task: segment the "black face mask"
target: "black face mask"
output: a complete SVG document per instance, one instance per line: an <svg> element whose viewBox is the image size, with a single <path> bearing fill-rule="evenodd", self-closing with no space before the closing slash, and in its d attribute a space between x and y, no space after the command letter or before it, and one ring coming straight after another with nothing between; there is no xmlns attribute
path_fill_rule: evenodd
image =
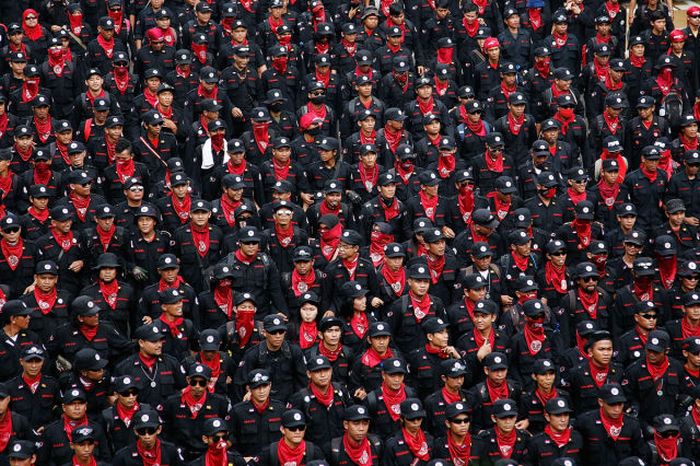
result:
<svg viewBox="0 0 700 466"><path fill-rule="evenodd" d="M322 95L318 96L311 96L309 100L313 103L318 105L324 103L325 99L325 95Z"/></svg>
<svg viewBox="0 0 700 466"><path fill-rule="evenodd" d="M269 110L273 112L277 112L281 111L283 106L282 102L275 102L273 103L272 103L268 106Z"/></svg>
<svg viewBox="0 0 700 466"><path fill-rule="evenodd" d="M308 128L306 131L306 133L312 136L316 136L320 134L321 128L319 127L315 127L313 128Z"/></svg>

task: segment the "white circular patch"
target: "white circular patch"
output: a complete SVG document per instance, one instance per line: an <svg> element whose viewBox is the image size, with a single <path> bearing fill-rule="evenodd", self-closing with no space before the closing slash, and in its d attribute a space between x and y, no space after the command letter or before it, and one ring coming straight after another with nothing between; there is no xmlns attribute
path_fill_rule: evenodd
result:
<svg viewBox="0 0 700 466"><path fill-rule="evenodd" d="M396 367L400 367L400 361L396 360L394 361L393 362L393 366Z"/></svg>
<svg viewBox="0 0 700 466"><path fill-rule="evenodd" d="M507 403L503 405L503 409L506 411L510 411L511 409L511 405Z"/></svg>
<svg viewBox="0 0 700 466"><path fill-rule="evenodd" d="M659 342L658 338L652 338L651 341L652 344L657 345L659 344Z"/></svg>
<svg viewBox="0 0 700 466"><path fill-rule="evenodd" d="M562 408L565 407L565 402L563 400L559 400L557 403L557 406Z"/></svg>
<svg viewBox="0 0 700 466"><path fill-rule="evenodd" d="M300 421L302 418L300 413L295 413L293 417L295 421Z"/></svg>
<svg viewBox="0 0 700 466"><path fill-rule="evenodd" d="M215 428L219 428L222 424L220 420L216 419L218 420L214 420L212 424Z"/></svg>
<svg viewBox="0 0 700 466"><path fill-rule="evenodd" d="M129 384L131 383L131 379L129 377L125 377L123 380L124 385L125 384Z"/></svg>
<svg viewBox="0 0 700 466"><path fill-rule="evenodd" d="M502 361L501 357L497 356L494 358L494 362L497 363L501 363Z"/></svg>
<svg viewBox="0 0 700 466"><path fill-rule="evenodd" d="M618 395L619 393L619 389L615 387L614 386L611 390L611 394L614 395Z"/></svg>
<svg viewBox="0 0 700 466"><path fill-rule="evenodd" d="M419 409L419 408L418 404L414 403L410 405L410 409L413 411L418 411Z"/></svg>
<svg viewBox="0 0 700 466"><path fill-rule="evenodd" d="M15 444L13 448L14 453L15 452L19 452L21 449L21 445L19 444Z"/></svg>
<svg viewBox="0 0 700 466"><path fill-rule="evenodd" d="M670 425L672 421L671 420L670 418L665 418L664 417L663 422L666 425Z"/></svg>

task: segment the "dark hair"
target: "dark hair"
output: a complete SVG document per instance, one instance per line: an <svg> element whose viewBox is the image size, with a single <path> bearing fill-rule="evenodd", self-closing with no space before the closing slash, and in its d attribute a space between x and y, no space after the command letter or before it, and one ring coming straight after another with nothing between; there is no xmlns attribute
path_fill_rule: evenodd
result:
<svg viewBox="0 0 700 466"><path fill-rule="evenodd" d="M124 151L127 150L131 153L132 149L132 145L130 141L124 138L120 138L117 142L115 146L115 153L119 153Z"/></svg>

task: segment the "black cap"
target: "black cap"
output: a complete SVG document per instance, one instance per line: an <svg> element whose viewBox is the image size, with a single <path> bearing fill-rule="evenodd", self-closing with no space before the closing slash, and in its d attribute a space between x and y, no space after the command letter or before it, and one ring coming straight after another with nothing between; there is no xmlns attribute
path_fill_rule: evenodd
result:
<svg viewBox="0 0 700 466"><path fill-rule="evenodd" d="M263 385L267 385L272 383L272 379L271 375L269 371L265 369L255 369L248 373L247 382L248 386L252 389Z"/></svg>
<svg viewBox="0 0 700 466"><path fill-rule="evenodd" d="M556 415L568 413L573 413L574 411L569 405L567 399L560 397L556 397L547 401L545 406L545 410L547 413Z"/></svg>
<svg viewBox="0 0 700 466"><path fill-rule="evenodd" d="M296 409L290 409L282 414L282 419L281 423L283 427L287 428L298 427L306 427L306 420L304 414L300 411Z"/></svg>
<svg viewBox="0 0 700 466"><path fill-rule="evenodd" d="M70 307L73 315L78 316L93 316L97 315L100 311L99 307L93 300L90 296L79 296L74 299Z"/></svg>
<svg viewBox="0 0 700 466"><path fill-rule="evenodd" d="M421 402L418 398L408 398L401 402L400 407L401 416L408 419L426 418L426 413Z"/></svg>
<svg viewBox="0 0 700 466"><path fill-rule="evenodd" d="M205 420L202 430L203 435L209 436L213 436L219 433L229 431L227 424L223 419L219 418L211 418Z"/></svg>
<svg viewBox="0 0 700 466"><path fill-rule="evenodd" d="M376 322L372 322L369 328L368 335L369 337L388 336L392 335L389 325L386 322L380 321Z"/></svg>
<svg viewBox="0 0 700 466"><path fill-rule="evenodd" d="M633 263L633 271L636 276L655 276L656 272L654 265L654 261L648 257L637 257ZM625 238L625 242L627 242L627 238Z"/></svg>
<svg viewBox="0 0 700 466"><path fill-rule="evenodd" d="M40 345L32 344L22 349L21 358L25 361L29 361L37 359L43 360L46 358L46 354L44 350Z"/></svg>
<svg viewBox="0 0 700 466"><path fill-rule="evenodd" d="M491 370L508 369L508 360L505 354L498 352L491 352L482 360L483 366Z"/></svg>
<svg viewBox="0 0 700 466"><path fill-rule="evenodd" d="M313 372L320 370L328 369L333 368L328 358L322 355L319 355L314 357L307 359L306 364L308 371Z"/></svg>
<svg viewBox="0 0 700 466"><path fill-rule="evenodd" d="M542 375L551 372L556 372L557 368L551 360L547 359L537 359L533 364L533 369L532 367L533 374Z"/></svg>
<svg viewBox="0 0 700 466"><path fill-rule="evenodd" d="M200 349L203 351L218 351L220 347L221 342L221 338L219 334L216 330L212 329L204 329L200 334L199 339Z"/></svg>
<svg viewBox="0 0 700 466"><path fill-rule="evenodd" d="M531 299L523 303L523 311L526 316L532 317L545 314L545 307L543 303L538 299Z"/></svg>
<svg viewBox="0 0 700 466"><path fill-rule="evenodd" d="M35 274L39 275L46 274L55 275L59 275L59 268L57 264L52 260L47 260L43 261L40 261L36 266L35 270Z"/></svg>
<svg viewBox="0 0 700 466"><path fill-rule="evenodd" d="M134 416L133 421L133 430L144 428L158 428L161 424L160 419L158 414L155 410L142 408Z"/></svg>
<svg viewBox="0 0 700 466"><path fill-rule="evenodd" d="M422 322L421 326L425 334L431 334L440 332L448 328L449 324L445 322L441 319L436 317L431 317Z"/></svg>
<svg viewBox="0 0 700 466"><path fill-rule="evenodd" d="M395 374L397 373L406 374L407 370L405 362L401 359L397 358L389 358L381 362L381 368L382 372L389 374Z"/></svg>
<svg viewBox="0 0 700 466"><path fill-rule="evenodd" d="M158 325L151 324L147 325L144 325L137 328L134 333L135 338L141 340L149 341L153 342L161 340L165 338L165 336Z"/></svg>
<svg viewBox="0 0 700 466"><path fill-rule="evenodd" d="M517 404L511 399L500 399L495 401L493 405L493 415L497 418L501 418L512 417L517 416L518 412L517 408Z"/></svg>
<svg viewBox="0 0 700 466"><path fill-rule="evenodd" d="M195 377L199 377L204 379L208 381L211 379L212 371L210 367L200 363L196 362L191 364L187 372L187 376L191 378Z"/></svg>
<svg viewBox="0 0 700 466"><path fill-rule="evenodd" d="M273 332L281 330L287 331L287 326L284 320L278 315L267 315L263 320L263 327L265 331L269 332Z"/></svg>
<svg viewBox="0 0 700 466"><path fill-rule="evenodd" d="M7 457L10 459L28 459L32 457L36 452L36 447L34 442L26 440L14 440L6 451Z"/></svg>
<svg viewBox="0 0 700 466"><path fill-rule="evenodd" d="M82 389L73 387L67 390L63 393L62 400L63 404L68 404L77 401L82 401L87 402L87 397L85 393Z"/></svg>
<svg viewBox="0 0 700 466"><path fill-rule="evenodd" d="M130 389L141 389L136 379L129 375L115 377L113 381L114 391L117 393L123 393Z"/></svg>
<svg viewBox="0 0 700 466"><path fill-rule="evenodd" d="M370 414L366 407L357 403L356 405L352 405L346 408L343 416L343 420L347 421L351 421L370 420Z"/></svg>
<svg viewBox="0 0 700 466"><path fill-rule="evenodd" d="M650 350L656 352L663 352L667 350L670 346L670 336L666 331L657 329L652 331L649 333L645 347L645 349Z"/></svg>
<svg viewBox="0 0 700 466"><path fill-rule="evenodd" d="M175 288L168 288L163 290L158 293L159 297L160 304L174 304L180 302L184 299L184 294L179 289Z"/></svg>
<svg viewBox="0 0 700 466"><path fill-rule="evenodd" d="M100 355L94 348L82 348L75 354L73 362L74 367L79 371L84 370L94 371L104 369L108 364L108 360L100 356Z"/></svg>
<svg viewBox="0 0 700 466"><path fill-rule="evenodd" d="M587 278L592 277L599 278L599 273L596 266L592 262L585 261L576 265L574 272L574 276L577 278Z"/></svg>

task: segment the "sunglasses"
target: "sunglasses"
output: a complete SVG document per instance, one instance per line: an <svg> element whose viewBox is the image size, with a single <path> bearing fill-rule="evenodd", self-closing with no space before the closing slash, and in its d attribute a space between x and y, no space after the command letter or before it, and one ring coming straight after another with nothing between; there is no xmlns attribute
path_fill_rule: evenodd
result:
<svg viewBox="0 0 700 466"><path fill-rule="evenodd" d="M20 231L20 227L15 227L8 229L4 230L6 234L7 233L10 234L17 233Z"/></svg>
<svg viewBox="0 0 700 466"><path fill-rule="evenodd" d="M219 442L223 440L227 440L228 438L226 434L219 434L212 437L216 442Z"/></svg>
<svg viewBox="0 0 700 466"><path fill-rule="evenodd" d="M128 189L130 190L128 191L133 192L140 192L144 191L144 188L142 187L132 187Z"/></svg>
<svg viewBox="0 0 700 466"><path fill-rule="evenodd" d="M120 393L120 395L124 397L137 396L138 394L138 393L135 389L131 389Z"/></svg>
<svg viewBox="0 0 700 466"><path fill-rule="evenodd" d="M286 330L276 330L274 331L268 331L267 333L271 335L278 335L286 333Z"/></svg>
<svg viewBox="0 0 700 466"><path fill-rule="evenodd" d="M665 438L669 438L678 434L678 431L672 430L671 431L661 432L657 432L661 437Z"/></svg>
<svg viewBox="0 0 700 466"><path fill-rule="evenodd" d="M157 123L150 124L150 126L159 127L159 126L163 126L165 124L162 122L155 122Z"/></svg>
<svg viewBox="0 0 700 466"><path fill-rule="evenodd" d="M640 248L643 246L632 243L624 243L624 246L636 248Z"/></svg>
<svg viewBox="0 0 700 466"><path fill-rule="evenodd" d="M309 93L311 94L309 95L313 96L321 96L325 95L325 92L321 91L317 91Z"/></svg>
<svg viewBox="0 0 700 466"><path fill-rule="evenodd" d="M450 420L451 423L456 424L466 424L470 422L470 419L468 418L461 418L459 419L454 419Z"/></svg>
<svg viewBox="0 0 700 466"><path fill-rule="evenodd" d="M598 278L596 277L585 277L580 279L584 282L593 282L598 281Z"/></svg>
<svg viewBox="0 0 700 466"><path fill-rule="evenodd" d="M26 19L28 21L33 20L37 20L37 17L33 16L27 16Z"/></svg>
<svg viewBox="0 0 700 466"><path fill-rule="evenodd" d="M241 244L246 245L257 245L260 243L257 241L242 241Z"/></svg>
<svg viewBox="0 0 700 466"><path fill-rule="evenodd" d="M153 435L157 432L157 428L151 427L146 427L144 428L140 428L135 430L137 434L137 435L142 436L149 435Z"/></svg>
<svg viewBox="0 0 700 466"><path fill-rule="evenodd" d="M304 431L306 427L307 426L294 426L292 427L287 427L286 429L293 432Z"/></svg>
<svg viewBox="0 0 700 466"><path fill-rule="evenodd" d="M193 379L189 381L189 385L192 387L198 387L196 386L202 387L206 387L208 386L208 382L206 380L200 379Z"/></svg>
<svg viewBox="0 0 700 466"><path fill-rule="evenodd" d="M644 313L645 314L640 314L641 317L648 320L655 320L657 319L657 315L656 314L652 314Z"/></svg>
<svg viewBox="0 0 700 466"><path fill-rule="evenodd" d="M566 251L557 251L550 254L552 256L565 256L567 254Z"/></svg>

